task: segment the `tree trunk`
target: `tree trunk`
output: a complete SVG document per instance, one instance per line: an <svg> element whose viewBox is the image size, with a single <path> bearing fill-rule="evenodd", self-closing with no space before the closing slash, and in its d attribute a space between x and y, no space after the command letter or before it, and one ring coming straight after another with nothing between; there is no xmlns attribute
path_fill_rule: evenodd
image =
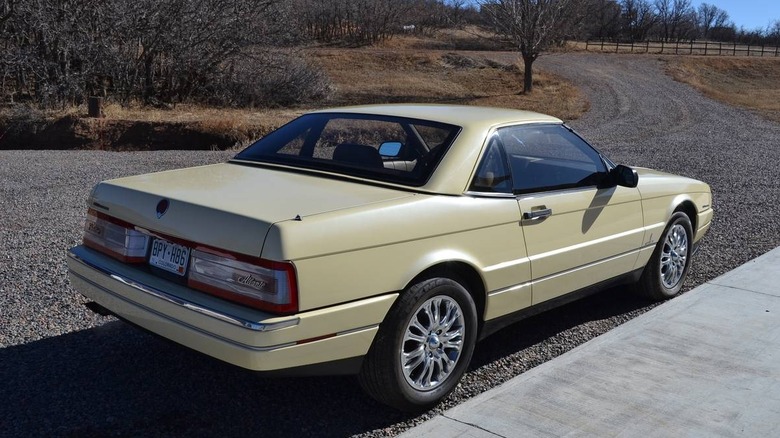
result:
<svg viewBox="0 0 780 438"><path fill-rule="evenodd" d="M523 93L530 93L533 87L532 66L533 63L538 56L538 54L531 53L527 53L523 52L522 56L524 63L524 82Z"/></svg>

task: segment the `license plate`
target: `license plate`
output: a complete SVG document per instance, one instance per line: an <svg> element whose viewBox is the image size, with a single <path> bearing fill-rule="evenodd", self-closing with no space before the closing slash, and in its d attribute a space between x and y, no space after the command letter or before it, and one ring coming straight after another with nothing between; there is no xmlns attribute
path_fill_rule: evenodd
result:
<svg viewBox="0 0 780 438"><path fill-rule="evenodd" d="M149 260L150 265L181 276L185 274L189 260L190 248L160 239L154 239L152 244L151 253Z"/></svg>

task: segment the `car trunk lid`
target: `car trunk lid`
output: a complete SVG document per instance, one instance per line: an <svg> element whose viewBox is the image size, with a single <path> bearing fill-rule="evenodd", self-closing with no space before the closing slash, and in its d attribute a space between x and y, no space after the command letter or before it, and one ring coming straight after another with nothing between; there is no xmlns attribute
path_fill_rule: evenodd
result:
<svg viewBox="0 0 780 438"><path fill-rule="evenodd" d="M259 257L268 230L274 223L290 220L304 220L307 216L410 196L412 193L332 178L277 169L261 168L228 163L169 171L105 181L96 186L89 200L90 207L143 229L184 240Z"/></svg>

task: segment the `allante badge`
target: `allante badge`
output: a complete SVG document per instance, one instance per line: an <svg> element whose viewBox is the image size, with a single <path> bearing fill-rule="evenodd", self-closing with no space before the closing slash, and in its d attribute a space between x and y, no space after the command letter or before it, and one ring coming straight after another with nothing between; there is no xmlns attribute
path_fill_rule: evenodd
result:
<svg viewBox="0 0 780 438"><path fill-rule="evenodd" d="M156 211L157 216L158 220L160 218L166 213L169 206L169 202L167 199L163 199L157 204Z"/></svg>

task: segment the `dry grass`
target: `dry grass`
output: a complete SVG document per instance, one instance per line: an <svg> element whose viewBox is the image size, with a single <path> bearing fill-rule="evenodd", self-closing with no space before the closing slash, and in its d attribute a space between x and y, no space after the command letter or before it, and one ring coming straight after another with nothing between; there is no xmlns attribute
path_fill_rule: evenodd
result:
<svg viewBox="0 0 780 438"><path fill-rule="evenodd" d="M550 114L566 120L577 119L588 107L588 103L574 86L553 75L536 70L534 78L535 91L527 95L522 93L522 74L519 66L503 64L492 60L489 54L482 54L428 50L424 51L372 49L332 50L319 49L312 52L312 56L326 71L334 84L333 105L418 102L451 103L524 109Z"/></svg>
<svg viewBox="0 0 780 438"><path fill-rule="evenodd" d="M106 120L127 120L158 123L172 123L196 126L204 132L217 133L238 139L247 138L256 138L266 134L304 112L302 109L238 109L205 107L194 105L178 105L173 109L158 109L135 106L126 107L116 104L109 104L104 107L104 112Z"/></svg>
<svg viewBox="0 0 780 438"><path fill-rule="evenodd" d="M577 119L588 107L588 103L575 87L557 76L536 70L534 77L534 91L529 94L522 94L522 66L504 64L492 60L489 53L483 54L436 50L411 50L398 47L394 48L379 47L356 49L343 48L329 49L310 49L306 54L324 69L333 84L333 95L325 105L335 106L383 103L452 103L525 109L553 115L566 120ZM172 109L152 109L140 107L123 107L117 104L108 104L103 109L108 120L133 120L151 122L196 123L208 132L231 133L244 133L260 136L306 111L306 109L232 109L179 105ZM396 42L414 40L418 37L393 38Z"/></svg>
<svg viewBox="0 0 780 438"><path fill-rule="evenodd" d="M379 48L395 50L458 50L481 51L512 50L511 45L501 39L494 33L485 31L476 26L467 26L461 29L443 29L435 31L430 35L404 34L395 36L378 44Z"/></svg>
<svg viewBox="0 0 780 438"><path fill-rule="evenodd" d="M305 50L306 56L322 67L331 80L333 91L331 98L320 106L334 106L385 103L450 103L523 109L550 114L565 120L577 119L588 107L588 103L574 86L560 78L537 70L534 75L534 92L527 94L522 93L522 67L495 61L516 59L516 55L492 51L478 52L409 48L418 45L436 46L442 40L404 36L393 40L395 45L371 48L312 48ZM34 131L39 131L64 119L79 121L79 133L67 132L61 134L84 148L136 148L149 136L160 139L163 133L174 135L182 129L195 134L201 133L201 142L210 142L206 138L219 137L216 147L242 147L308 110L304 108L290 109L234 109L179 105L172 109L153 109L137 106L124 107L110 102L103 107L104 119L86 119L86 105L62 111L35 111L18 106L0 111L0 134L5 119L20 126L18 113L35 115L37 126ZM141 125L147 130L124 145L105 139L126 138L120 133L133 127L141 133ZM448 41L467 38L468 33L456 33L441 37ZM26 140L21 136L15 147L24 147ZM194 136L188 144L200 149ZM67 129L73 130L74 123L67 123Z"/></svg>
<svg viewBox="0 0 780 438"><path fill-rule="evenodd" d="M667 64L667 71L676 80L692 85L706 95L722 102L756 111L767 118L780 122L780 59L776 58L733 57L735 58L687 57L662 58Z"/></svg>

